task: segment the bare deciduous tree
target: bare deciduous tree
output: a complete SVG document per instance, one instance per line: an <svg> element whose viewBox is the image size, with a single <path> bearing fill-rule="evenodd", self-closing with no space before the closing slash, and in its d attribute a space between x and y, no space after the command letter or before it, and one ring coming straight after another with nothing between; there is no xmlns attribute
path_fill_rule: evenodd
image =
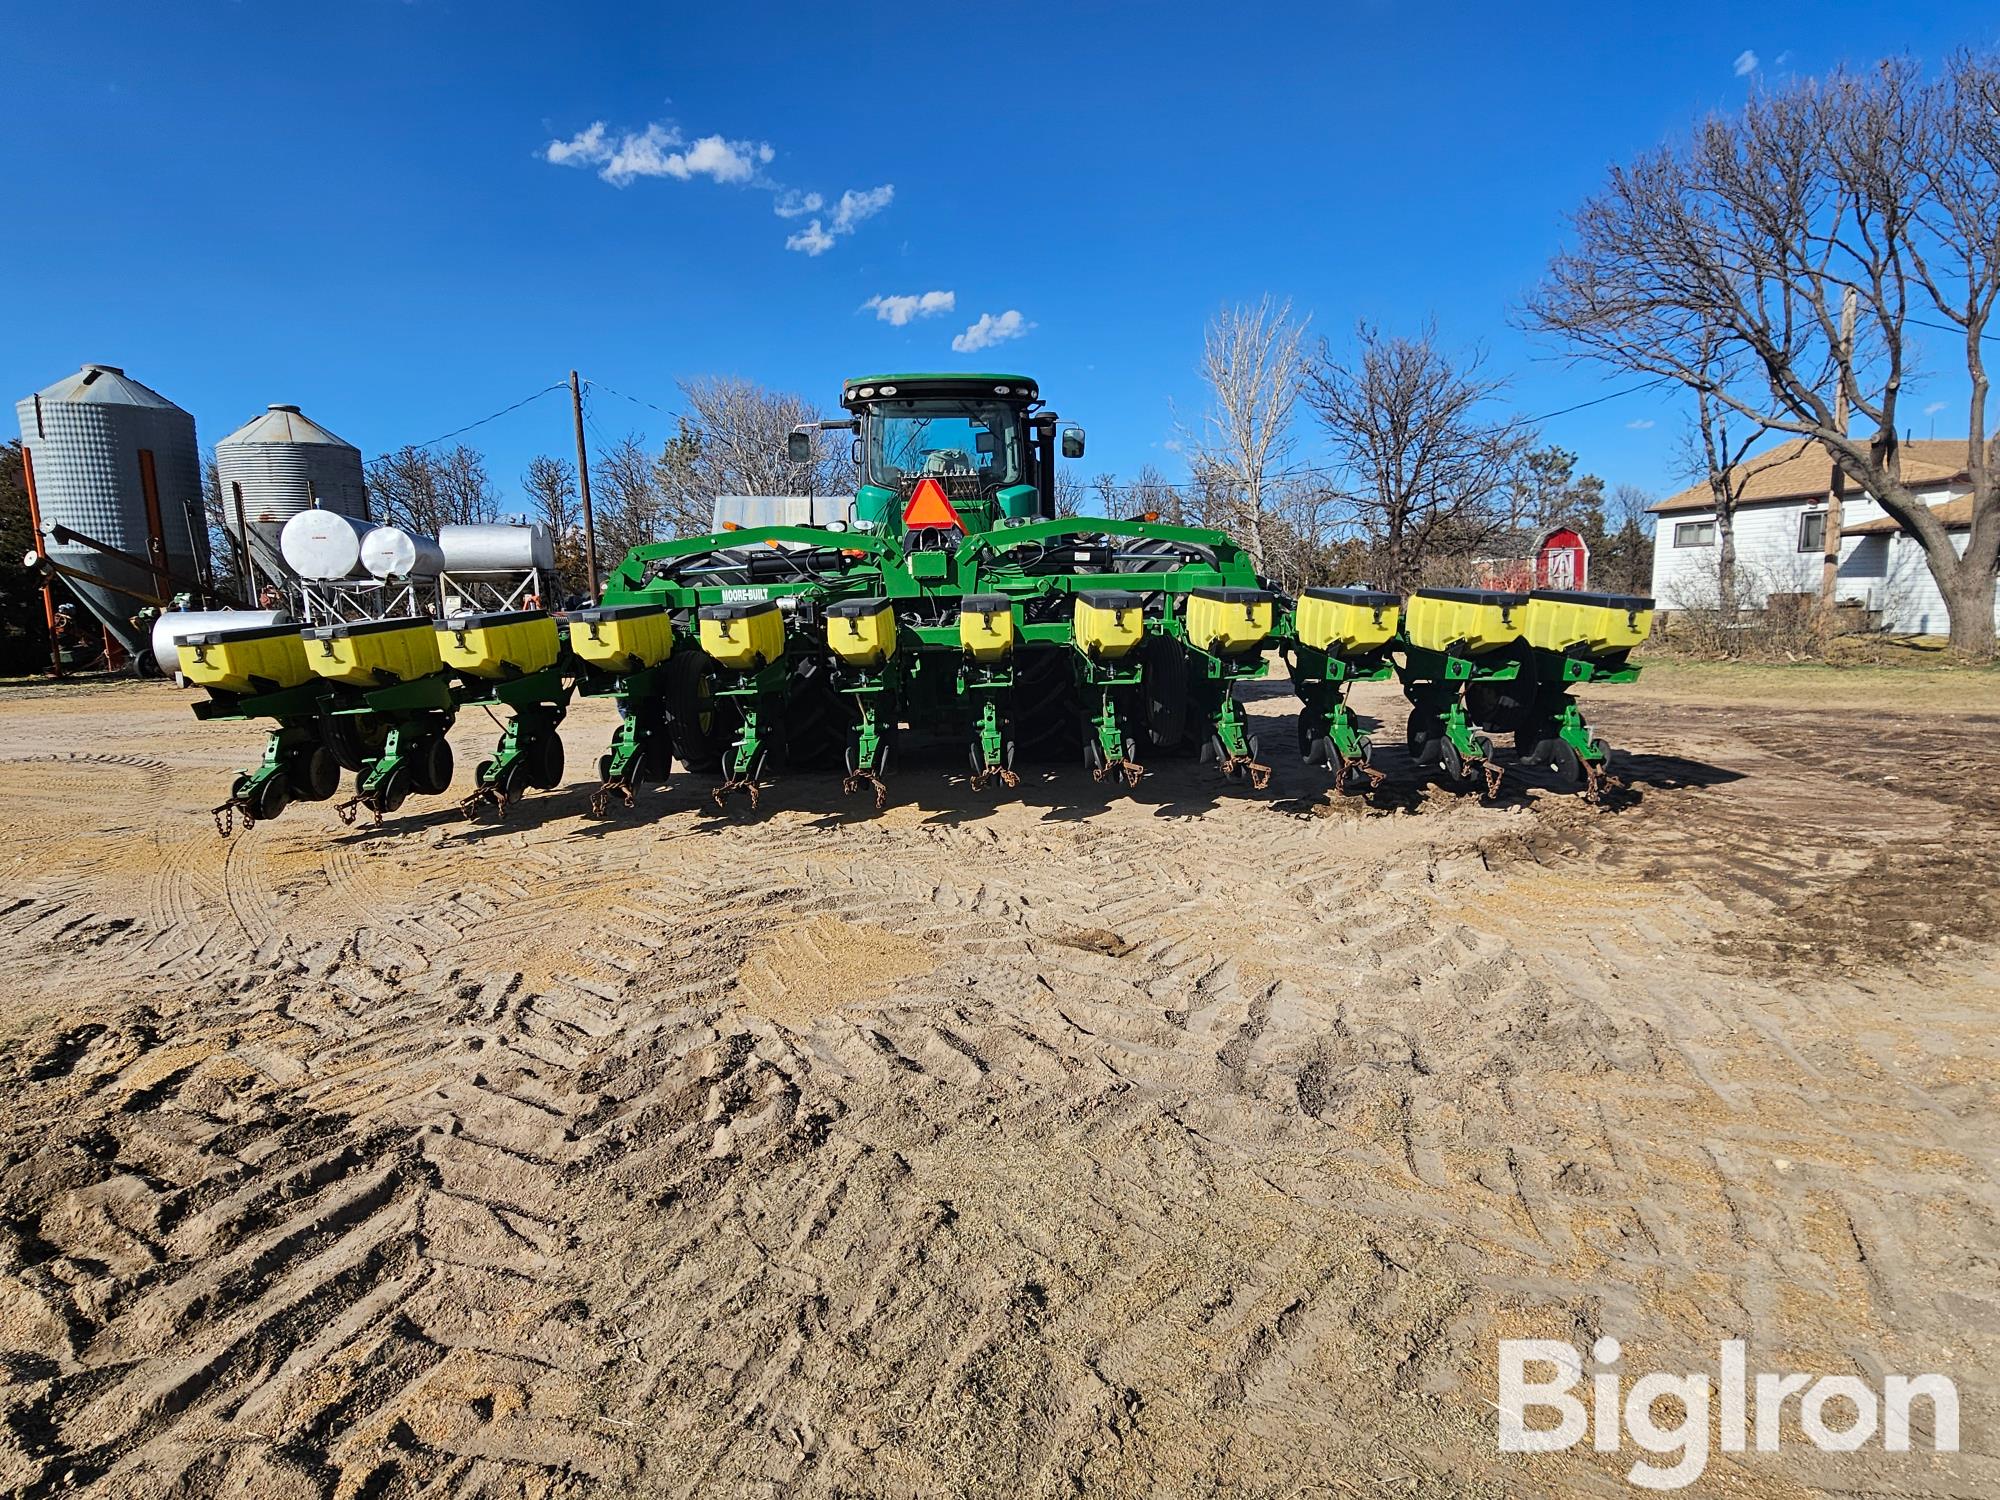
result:
<svg viewBox="0 0 2000 1500"><path fill-rule="evenodd" d="M600 556L614 567L631 549L673 534L687 534L671 521L668 504L655 477L662 462L647 453L640 434L629 433L592 458L591 473L594 519ZM709 510L704 506L696 532L708 530Z"/></svg>
<svg viewBox="0 0 2000 1500"><path fill-rule="evenodd" d="M1292 420L1304 373L1303 346L1306 324L1293 319L1290 301L1276 302L1268 294L1255 306L1227 306L1208 324L1199 371L1209 389L1209 406L1196 427L1184 435L1187 458L1197 487L1209 498L1205 522L1233 532L1261 574L1266 570L1271 513L1294 445Z"/></svg>
<svg viewBox="0 0 2000 1500"><path fill-rule="evenodd" d="M1996 560L2000 560L2000 470L1988 425L1985 344L2000 281L2000 53L1959 54L1929 83L1908 61L1887 61L1867 76L1839 73L1752 98L1738 117L1709 119L1688 141L1649 152L1622 169L1574 216L1575 248L1558 256L1528 307L1530 322L1565 339L1583 356L1679 382L1749 422L1809 438L1919 542L1950 614L1953 648L1972 659L1991 658ZM1938 318L1954 331L1970 388L1965 448L1973 517L1963 558L1946 527L1902 478L1900 401L1916 360L1915 323ZM1750 388L1705 374L1705 353L1745 370ZM1851 291L1861 314L1854 339L1842 339L1839 308Z"/></svg>
<svg viewBox="0 0 2000 1500"><path fill-rule="evenodd" d="M547 528L552 540L557 580L553 595L565 598L583 586L585 560L576 470L568 461L538 454L530 460L521 482L528 498L530 517Z"/></svg>
<svg viewBox="0 0 2000 1500"><path fill-rule="evenodd" d="M486 472L483 455L462 444L443 452L409 446L378 457L368 465L367 482L371 511L383 524L392 525L433 538L443 525L492 523L497 517L497 497Z"/></svg>
<svg viewBox="0 0 2000 1500"><path fill-rule="evenodd" d="M1058 465L1056 469L1054 487L1054 499L1055 515L1059 518L1069 518L1082 515L1088 494L1085 484L1070 470Z"/></svg>
<svg viewBox="0 0 2000 1500"><path fill-rule="evenodd" d="M679 385L688 408L656 461L654 478L661 502L661 521L676 536L708 532L717 495L832 495L853 493L856 481L849 434L836 432L820 436L811 463L791 463L786 456L786 437L797 426L817 419L818 407L802 395L767 390L751 382L729 377L700 377Z"/></svg>
<svg viewBox="0 0 2000 1500"><path fill-rule="evenodd" d="M1356 329L1357 357L1343 364L1324 346L1307 376L1305 398L1317 415L1336 454L1346 487L1327 498L1370 545L1380 586L1398 590L1421 580L1424 564L1434 552L1470 553L1505 522L1505 499L1519 459L1535 434L1483 413L1503 384L1482 374L1478 354L1457 363L1437 346L1436 329L1428 324L1414 337L1386 336L1365 322Z"/></svg>

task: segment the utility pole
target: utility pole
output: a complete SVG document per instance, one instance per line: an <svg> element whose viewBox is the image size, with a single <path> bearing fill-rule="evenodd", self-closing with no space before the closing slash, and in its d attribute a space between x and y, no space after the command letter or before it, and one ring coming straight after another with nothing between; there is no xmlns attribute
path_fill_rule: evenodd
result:
<svg viewBox="0 0 2000 1500"><path fill-rule="evenodd" d="M1823 555L1819 608L1821 633L1830 638L1835 616L1845 474L1836 460L1832 465L1823 524ZM1841 345L1836 365L1835 426L1844 436L1848 421L1847 377L1852 364L1857 301L1855 288L1849 286L1844 293L1841 318Z"/></svg>
<svg viewBox="0 0 2000 1500"><path fill-rule="evenodd" d="M579 487L586 559L588 598L590 603L597 604L599 593L599 577L595 544L594 526L579 374L573 369L569 375L573 409Z"/></svg>

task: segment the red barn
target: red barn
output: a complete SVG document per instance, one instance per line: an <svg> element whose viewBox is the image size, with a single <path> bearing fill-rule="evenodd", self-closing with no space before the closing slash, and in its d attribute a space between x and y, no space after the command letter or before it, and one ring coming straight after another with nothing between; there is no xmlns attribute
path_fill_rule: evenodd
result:
<svg viewBox="0 0 2000 1500"><path fill-rule="evenodd" d="M1557 526L1544 534L1538 542L1534 554L1534 587L1543 589L1582 590L1588 588L1588 548L1580 533L1566 526Z"/></svg>

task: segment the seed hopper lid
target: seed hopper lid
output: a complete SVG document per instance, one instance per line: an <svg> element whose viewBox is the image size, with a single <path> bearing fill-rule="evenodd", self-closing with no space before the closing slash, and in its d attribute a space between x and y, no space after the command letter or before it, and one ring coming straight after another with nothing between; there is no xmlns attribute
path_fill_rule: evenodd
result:
<svg viewBox="0 0 2000 1500"><path fill-rule="evenodd" d="M1074 596L1077 600L1094 608L1110 610L1124 610L1143 607L1143 594L1132 591L1116 590L1078 590Z"/></svg>
<svg viewBox="0 0 2000 1500"><path fill-rule="evenodd" d="M1527 593L1491 590L1424 587L1414 591L1414 596L1463 603L1507 608L1518 607L1530 597Z"/></svg>
<svg viewBox="0 0 2000 1500"><path fill-rule="evenodd" d="M988 614L1011 611L1013 602L1011 596L1004 594L977 594L961 596L960 604L960 613Z"/></svg>
<svg viewBox="0 0 2000 1500"><path fill-rule="evenodd" d="M549 617L546 611L537 610L466 613L448 617L440 622L440 628L456 633L477 630L493 629Z"/></svg>
<svg viewBox="0 0 2000 1500"><path fill-rule="evenodd" d="M342 622L309 628L305 633L307 638L319 640L334 640L402 630L434 628L435 622L427 617L401 617L388 619Z"/></svg>
<svg viewBox="0 0 2000 1500"><path fill-rule="evenodd" d="M1376 609L1400 605L1402 597L1394 593L1357 587L1308 587L1303 596L1324 601L1347 604Z"/></svg>
<svg viewBox="0 0 2000 1500"><path fill-rule="evenodd" d="M699 610L699 619L720 622L736 621L755 617L763 613L776 611L779 606L775 600L763 600L732 603L724 603L702 606Z"/></svg>
<svg viewBox="0 0 2000 1500"><path fill-rule="evenodd" d="M636 604L617 606L597 606L569 612L566 618L588 624L596 624L649 617L666 613L666 606L657 604Z"/></svg>
<svg viewBox="0 0 2000 1500"><path fill-rule="evenodd" d="M1579 591L1545 590L1537 589L1530 594L1531 599L1606 608L1629 613L1647 612L1655 609L1655 601L1652 597Z"/></svg>
<svg viewBox="0 0 2000 1500"><path fill-rule="evenodd" d="M864 618L872 616L890 608L890 602L885 596L868 596L834 601L825 606L824 613L831 618Z"/></svg>
<svg viewBox="0 0 2000 1500"><path fill-rule="evenodd" d="M221 627L179 636L178 643L201 646L208 646L300 635L300 627L295 624L280 623Z"/></svg>
<svg viewBox="0 0 2000 1500"><path fill-rule="evenodd" d="M1271 602L1272 596L1270 592L1259 589L1243 587L1198 587L1192 591L1192 596L1222 603L1236 605L1253 606Z"/></svg>

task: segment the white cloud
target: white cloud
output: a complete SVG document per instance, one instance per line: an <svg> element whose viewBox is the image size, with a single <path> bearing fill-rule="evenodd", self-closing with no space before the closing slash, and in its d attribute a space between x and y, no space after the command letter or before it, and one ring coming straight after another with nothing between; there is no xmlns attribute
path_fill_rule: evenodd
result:
<svg viewBox="0 0 2000 1500"><path fill-rule="evenodd" d="M923 293L885 296L875 295L863 304L863 310L873 310L878 320L899 327L906 325L916 318L925 318L955 310L956 301L955 292L948 290L931 290Z"/></svg>
<svg viewBox="0 0 2000 1500"><path fill-rule="evenodd" d="M1775 60L1774 65L1779 68L1784 68L1792 61L1795 55L1793 51L1787 49L1779 53Z"/></svg>
<svg viewBox="0 0 2000 1500"><path fill-rule="evenodd" d="M1736 77L1744 77L1755 71L1759 65L1758 55L1752 50L1746 48L1736 58L1732 68Z"/></svg>
<svg viewBox="0 0 2000 1500"><path fill-rule="evenodd" d="M608 159L610 152L605 143L606 124L598 120L568 141L551 141L544 150L545 160L558 165L598 163Z"/></svg>
<svg viewBox="0 0 2000 1500"><path fill-rule="evenodd" d="M831 228L835 235L851 233L861 222L873 216L889 205L894 195L893 184L886 184L860 193L850 190L844 192L835 206Z"/></svg>
<svg viewBox="0 0 2000 1500"><path fill-rule="evenodd" d="M951 346L955 352L970 353L979 351L998 343L1020 337L1037 325L1027 321L1019 310L1011 309L996 316L985 312L961 334L954 337Z"/></svg>
<svg viewBox="0 0 2000 1500"><path fill-rule="evenodd" d="M1635 430L1644 430L1652 428L1656 425L1654 419L1634 419L1625 424L1628 429Z"/></svg>
<svg viewBox="0 0 2000 1500"><path fill-rule="evenodd" d="M1933 416L1947 409L1949 403L1942 400L1929 403L1924 409L1924 415Z"/></svg>
<svg viewBox="0 0 2000 1500"><path fill-rule="evenodd" d="M614 141L601 120L566 141L552 141L544 148L543 157L554 165L597 166L600 178L620 188L641 177L671 177L683 182L702 175L718 183L750 183L776 156L770 144L746 140L732 141L718 135L705 136L688 145L678 128L654 122L639 132L624 132Z"/></svg>
<svg viewBox="0 0 2000 1500"><path fill-rule="evenodd" d="M785 219L810 217L803 228L787 236L786 247L815 258L889 205L895 196L892 183L861 191L847 190L830 205L823 194L794 188L771 179L766 170L776 159L775 147L764 141L730 139L716 133L689 142L677 126L653 121L642 130L613 133L601 120L565 140L550 141L541 149L542 158L554 165L595 168L600 179L622 188L639 178L669 177L684 182L701 176L720 184L755 186L772 194L774 214Z"/></svg>
<svg viewBox="0 0 2000 1500"><path fill-rule="evenodd" d="M815 257L831 248L835 242L834 237L825 231L819 218L812 218L803 229L789 236L785 243L787 249L803 252L809 256Z"/></svg>
<svg viewBox="0 0 2000 1500"><path fill-rule="evenodd" d="M852 234L862 222L878 213L894 199L894 188L891 183L860 192L847 189L833 205L829 221L815 215L803 229L787 238L786 247L816 257L832 247L837 238ZM825 205L819 194L806 194L795 199L799 206L789 212L793 198L781 198L778 210L781 216L790 217L798 213L813 212Z"/></svg>

